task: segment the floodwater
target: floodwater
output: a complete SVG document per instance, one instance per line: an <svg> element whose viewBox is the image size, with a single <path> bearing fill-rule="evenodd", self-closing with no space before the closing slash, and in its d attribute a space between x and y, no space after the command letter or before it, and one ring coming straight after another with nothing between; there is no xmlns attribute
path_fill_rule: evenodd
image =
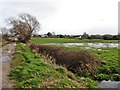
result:
<svg viewBox="0 0 120 90"><path fill-rule="evenodd" d="M82 46L87 47L96 48L120 48L120 47L119 47L120 43L119 44L117 43L50 43L47 45L56 45L68 47L72 47L79 46L84 47Z"/></svg>
<svg viewBox="0 0 120 90"><path fill-rule="evenodd" d="M109 88L111 89L110 90L113 89L111 90L120 90L120 81L109 81L111 80L107 81L104 80L100 82L99 87L100 88L104 88L101 90L107 90L105 89L109 90L109 89L106 89Z"/></svg>

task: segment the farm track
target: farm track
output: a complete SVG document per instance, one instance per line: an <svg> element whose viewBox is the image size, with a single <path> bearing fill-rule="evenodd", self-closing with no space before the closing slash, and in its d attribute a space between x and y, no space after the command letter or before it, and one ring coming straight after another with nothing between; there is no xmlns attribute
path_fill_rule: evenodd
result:
<svg viewBox="0 0 120 90"><path fill-rule="evenodd" d="M8 75L11 69L11 65L12 55L15 51L15 48L16 44L14 43L9 43L11 44L6 44L5 47L4 45L0 51L0 57L1 55L0 60L0 67L1 65L0 70L0 82L1 80L0 85L0 89L5 88L12 88L13 84L13 83L10 79L9 81Z"/></svg>

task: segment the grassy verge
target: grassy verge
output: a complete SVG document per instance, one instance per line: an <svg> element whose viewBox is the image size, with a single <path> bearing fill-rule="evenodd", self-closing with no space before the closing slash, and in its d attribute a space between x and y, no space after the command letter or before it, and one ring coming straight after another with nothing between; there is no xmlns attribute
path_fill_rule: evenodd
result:
<svg viewBox="0 0 120 90"><path fill-rule="evenodd" d="M84 40L76 39L62 38L31 38L31 41L30 42L34 44L38 44L47 43L82 43L84 42L88 43L86 42L93 43L97 42L106 43L118 43L118 40L107 40L93 39L82 39Z"/></svg>
<svg viewBox="0 0 120 90"><path fill-rule="evenodd" d="M58 66L50 64L47 62L42 58L37 56L31 52L31 51L26 45L22 44L17 44L16 48L16 52L13 59L12 66L13 69L11 70L10 75L11 79L15 80L16 82L16 86L14 87L21 88L85 88L83 87L95 88L97 84L95 84L97 83L89 78L83 78L79 77L68 71L64 68L62 66Z"/></svg>

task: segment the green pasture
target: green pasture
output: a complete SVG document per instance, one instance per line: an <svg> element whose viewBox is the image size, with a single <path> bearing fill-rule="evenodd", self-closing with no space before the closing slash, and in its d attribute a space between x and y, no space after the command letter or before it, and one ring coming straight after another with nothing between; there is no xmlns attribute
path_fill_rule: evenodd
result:
<svg viewBox="0 0 120 90"><path fill-rule="evenodd" d="M82 39L82 40L77 38L73 39L65 38L31 38L30 43L37 44L50 43L85 43L83 42L90 43L100 42L103 43L118 43L118 40L108 40L94 39Z"/></svg>

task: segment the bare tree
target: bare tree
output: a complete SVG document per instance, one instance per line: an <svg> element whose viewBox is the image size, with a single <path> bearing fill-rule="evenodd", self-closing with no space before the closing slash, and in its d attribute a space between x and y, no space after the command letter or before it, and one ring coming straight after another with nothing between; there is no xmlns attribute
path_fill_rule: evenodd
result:
<svg viewBox="0 0 120 90"><path fill-rule="evenodd" d="M21 13L23 14L19 14L19 18L15 19L17 18L12 17L7 19L7 21L12 27L11 28L11 32L18 36L18 40L21 42L25 43L28 42L31 37L32 33L37 31L37 29L38 31L40 27L39 23L35 17L31 15L26 13Z"/></svg>

